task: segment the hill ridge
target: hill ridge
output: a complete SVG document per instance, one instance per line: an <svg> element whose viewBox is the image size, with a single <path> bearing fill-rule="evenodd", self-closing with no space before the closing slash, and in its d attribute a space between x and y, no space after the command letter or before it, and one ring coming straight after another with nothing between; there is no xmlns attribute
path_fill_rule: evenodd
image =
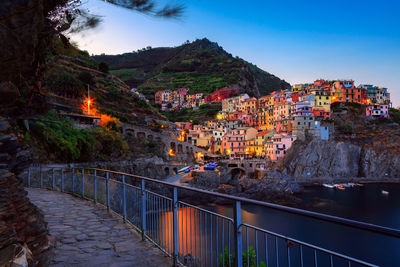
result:
<svg viewBox="0 0 400 267"><path fill-rule="evenodd" d="M115 55L105 55L105 54L93 56L96 61L108 63L112 73L119 77L131 87L136 87L151 99L155 91L162 89L173 89L181 87L187 87L193 92L199 92L208 94L220 88L233 86L238 87L241 93L247 93L253 96L258 96L265 95L273 91L290 88L290 84L276 76L238 57L234 57L226 51L216 42L215 43L205 38L189 42L188 41L178 47L162 47L154 48L148 47L134 52Z"/></svg>

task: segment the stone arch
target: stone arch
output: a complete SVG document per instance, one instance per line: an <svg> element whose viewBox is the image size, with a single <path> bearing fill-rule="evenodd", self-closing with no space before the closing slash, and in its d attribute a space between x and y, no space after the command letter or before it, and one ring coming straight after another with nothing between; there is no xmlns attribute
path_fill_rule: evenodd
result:
<svg viewBox="0 0 400 267"><path fill-rule="evenodd" d="M176 143L175 142L171 142L170 145L170 149L172 149L175 153L176 149Z"/></svg>
<svg viewBox="0 0 400 267"><path fill-rule="evenodd" d="M141 139L145 139L146 137L146 136L145 132L138 132L137 134L137 138Z"/></svg>
<svg viewBox="0 0 400 267"><path fill-rule="evenodd" d="M178 144L178 153L183 153L183 148L182 144Z"/></svg>
<svg viewBox="0 0 400 267"><path fill-rule="evenodd" d="M165 176L169 176L170 175L170 171L168 167L165 167L164 170Z"/></svg>
<svg viewBox="0 0 400 267"><path fill-rule="evenodd" d="M175 166L173 169L173 174L177 174L178 172L178 170Z"/></svg>
<svg viewBox="0 0 400 267"><path fill-rule="evenodd" d="M190 152L189 147L190 146L186 146L186 152L189 153Z"/></svg>
<svg viewBox="0 0 400 267"><path fill-rule="evenodd" d="M134 129L131 129L129 128L125 130L125 134L129 136L135 136L135 132Z"/></svg>
<svg viewBox="0 0 400 267"><path fill-rule="evenodd" d="M193 147L190 147L190 152L193 153Z"/></svg>
<svg viewBox="0 0 400 267"><path fill-rule="evenodd" d="M233 180L237 180L238 179L242 176L246 174L246 171L242 168L241 168L237 167L239 168L234 168L230 170L230 173Z"/></svg>
<svg viewBox="0 0 400 267"><path fill-rule="evenodd" d="M241 166L242 167L244 168L244 163L242 163Z"/></svg>
<svg viewBox="0 0 400 267"><path fill-rule="evenodd" d="M153 135L148 135L147 138L148 140L152 141L153 139Z"/></svg>

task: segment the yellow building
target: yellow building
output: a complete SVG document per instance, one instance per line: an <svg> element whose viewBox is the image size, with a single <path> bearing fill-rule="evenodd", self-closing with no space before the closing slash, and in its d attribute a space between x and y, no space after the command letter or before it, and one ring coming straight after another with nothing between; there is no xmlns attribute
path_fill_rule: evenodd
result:
<svg viewBox="0 0 400 267"><path fill-rule="evenodd" d="M293 86L292 86L291 90L294 94L294 92L307 91L307 89L309 86L309 84L298 84Z"/></svg>
<svg viewBox="0 0 400 267"><path fill-rule="evenodd" d="M259 130L263 131L267 130L271 130L274 129L274 106L272 105L269 106L261 108L259 112L258 113L258 120Z"/></svg>
<svg viewBox="0 0 400 267"><path fill-rule="evenodd" d="M330 108L332 101L332 97L330 91L324 90L312 89L311 92L315 97L315 104L314 108L323 110L326 112L330 112Z"/></svg>
<svg viewBox="0 0 400 267"><path fill-rule="evenodd" d="M260 131L262 132L258 132L255 139L255 155L261 157L267 156L266 155L266 148L265 144L270 140L273 134L273 131Z"/></svg>

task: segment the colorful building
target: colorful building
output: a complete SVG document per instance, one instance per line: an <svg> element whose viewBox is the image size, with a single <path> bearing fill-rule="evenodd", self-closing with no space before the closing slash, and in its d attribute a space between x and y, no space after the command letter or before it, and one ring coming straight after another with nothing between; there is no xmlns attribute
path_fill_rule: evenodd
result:
<svg viewBox="0 0 400 267"><path fill-rule="evenodd" d="M386 104L379 105L377 104L378 105L373 105L367 106L366 111L366 117L369 118L373 119L376 118L389 118L389 106Z"/></svg>

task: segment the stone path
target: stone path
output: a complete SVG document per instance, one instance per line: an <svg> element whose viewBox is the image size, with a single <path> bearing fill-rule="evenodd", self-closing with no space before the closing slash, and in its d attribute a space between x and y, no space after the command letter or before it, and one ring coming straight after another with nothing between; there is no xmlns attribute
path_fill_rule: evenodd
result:
<svg viewBox="0 0 400 267"><path fill-rule="evenodd" d="M45 219L48 223L49 232L56 240L55 256L51 262L51 266L83 266L88 267L93 266L97 267L110 266L114 267L141 266L147 267L156 266L172 266L172 260L148 241L143 242L138 234L129 228L129 225L123 223L121 219L107 212L105 208L101 206L97 206L91 202L82 200L67 194L41 189L37 189L27 188L31 201L41 209L45 215Z"/></svg>

